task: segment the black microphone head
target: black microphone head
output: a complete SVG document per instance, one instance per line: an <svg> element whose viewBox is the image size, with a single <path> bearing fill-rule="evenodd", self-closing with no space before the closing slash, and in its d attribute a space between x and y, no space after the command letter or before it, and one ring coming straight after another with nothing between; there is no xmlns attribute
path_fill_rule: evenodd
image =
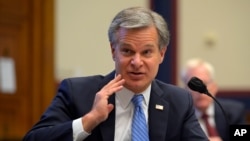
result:
<svg viewBox="0 0 250 141"><path fill-rule="evenodd" d="M188 86L191 90L206 94L208 94L208 91L206 86L203 82L203 81L196 77L193 77L189 80L188 85Z"/></svg>

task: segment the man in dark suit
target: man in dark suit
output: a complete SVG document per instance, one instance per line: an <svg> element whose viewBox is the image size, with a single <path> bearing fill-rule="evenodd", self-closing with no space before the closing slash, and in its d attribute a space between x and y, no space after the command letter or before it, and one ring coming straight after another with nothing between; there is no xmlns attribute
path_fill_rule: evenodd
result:
<svg viewBox="0 0 250 141"><path fill-rule="evenodd" d="M245 108L243 104L239 102L233 100L225 99L217 99L220 104L225 112L226 118L222 110L217 103L214 102L212 98L204 94L201 94L197 92L190 90L191 91L196 109L196 114L203 129L208 137L209 137L210 141L229 141L229 124L246 124L245 117ZM184 68L183 68L181 76L184 83L187 84L190 79L195 76L202 80L207 86L208 91L215 97L218 91L218 87L214 79L214 67L210 63L198 58L194 58L187 61ZM210 130L210 126L212 126L212 130ZM208 125L205 125L207 121Z"/></svg>
<svg viewBox="0 0 250 141"><path fill-rule="evenodd" d="M25 136L23 140L45 141L55 140L66 141L73 140L77 141L81 140L92 141L135 141L134 137L141 140L140 134L143 130L143 141L151 140L152 141L206 141L208 140L200 126L195 114L192 97L188 91L172 85L161 82L155 79L159 66L162 62L169 42L169 32L167 24L160 15L150 10L139 7L132 7L123 10L116 15L111 24L108 32L111 49L112 57L115 63L115 71L105 76L99 75L75 78L71 78L63 80L53 101L42 116L40 120ZM134 102L135 97L142 97L142 102ZM139 120L135 120L138 115L142 118ZM138 107L135 104L140 103ZM142 124L137 126L138 122ZM135 129L142 128L139 130Z"/></svg>

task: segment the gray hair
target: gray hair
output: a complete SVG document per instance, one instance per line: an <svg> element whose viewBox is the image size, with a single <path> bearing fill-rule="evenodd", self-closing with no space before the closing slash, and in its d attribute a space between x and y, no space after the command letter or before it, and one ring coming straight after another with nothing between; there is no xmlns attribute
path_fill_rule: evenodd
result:
<svg viewBox="0 0 250 141"><path fill-rule="evenodd" d="M195 68L202 66L207 70L210 76L211 80L214 80L215 76L215 74L214 67L210 63L199 58L194 58L189 60L188 60L186 64L182 70L181 75L181 79L184 80L182 81L186 83L188 80L185 79L187 79L186 77L189 70Z"/></svg>
<svg viewBox="0 0 250 141"><path fill-rule="evenodd" d="M108 35L110 43L116 43L118 39L117 40L116 34L120 27L129 29L136 28L146 27L154 25L156 27L158 35L159 41L158 46L159 44L159 49L161 49L168 46L168 45L170 41L170 35L167 23L166 22L163 18L162 16L155 12L145 8L139 7L132 7L123 10L117 14L114 18L111 23L108 31Z"/></svg>

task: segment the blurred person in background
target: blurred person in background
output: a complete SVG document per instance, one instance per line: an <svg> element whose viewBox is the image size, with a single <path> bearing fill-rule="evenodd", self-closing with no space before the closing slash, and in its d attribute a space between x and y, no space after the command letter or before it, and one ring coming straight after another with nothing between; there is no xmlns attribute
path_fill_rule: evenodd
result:
<svg viewBox="0 0 250 141"><path fill-rule="evenodd" d="M218 87L215 81L214 74L215 76L214 67L210 63L199 58L194 58L187 61L183 68L181 72L181 77L182 81L187 89L189 89L193 96L194 104L196 108L196 115L200 123L202 128L211 141L229 141L229 126L221 109L217 103L210 97L208 95L199 93L188 88L187 84L192 77L196 77L202 80L213 97L215 97L218 91ZM229 124L246 124L245 115L245 108L243 104L237 101L226 99L217 99L222 106L225 111Z"/></svg>

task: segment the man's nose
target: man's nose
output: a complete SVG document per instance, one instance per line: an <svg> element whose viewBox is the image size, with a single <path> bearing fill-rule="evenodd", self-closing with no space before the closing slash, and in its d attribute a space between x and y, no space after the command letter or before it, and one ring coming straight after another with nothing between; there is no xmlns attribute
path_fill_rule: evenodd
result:
<svg viewBox="0 0 250 141"><path fill-rule="evenodd" d="M137 55L134 55L131 61L131 64L136 67L138 67L142 66L143 63L142 58L140 55L136 54Z"/></svg>

